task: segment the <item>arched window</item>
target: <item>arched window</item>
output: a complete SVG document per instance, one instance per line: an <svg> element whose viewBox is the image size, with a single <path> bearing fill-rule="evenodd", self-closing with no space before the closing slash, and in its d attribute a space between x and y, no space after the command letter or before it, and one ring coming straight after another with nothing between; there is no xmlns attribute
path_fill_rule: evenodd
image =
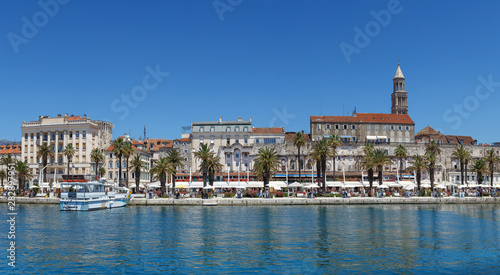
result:
<svg viewBox="0 0 500 275"><path fill-rule="evenodd" d="M204 128L202 125L199 129L199 132L204 132Z"/></svg>
<svg viewBox="0 0 500 275"><path fill-rule="evenodd" d="M211 126L210 131L210 132L214 132L215 131L215 127L213 126Z"/></svg>
<svg viewBox="0 0 500 275"><path fill-rule="evenodd" d="M239 126L237 126L234 128L234 132L239 132Z"/></svg>

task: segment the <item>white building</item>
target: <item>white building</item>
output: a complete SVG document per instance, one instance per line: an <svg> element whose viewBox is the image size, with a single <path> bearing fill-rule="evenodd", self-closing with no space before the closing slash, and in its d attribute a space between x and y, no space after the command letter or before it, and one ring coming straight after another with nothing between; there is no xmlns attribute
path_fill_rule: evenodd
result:
<svg viewBox="0 0 500 275"><path fill-rule="evenodd" d="M109 122L91 120L85 114L84 117L64 114L64 116L59 115L56 117L44 116L40 116L38 121L23 122L21 129L22 133L21 146L21 159L27 162L32 172L34 180L38 178L39 169L42 169L41 164L42 160L37 157L37 148L45 143L52 147L55 157L48 160L47 175L47 180L50 182L62 178L61 174L68 174L67 167L68 159L61 153L67 144L72 144L76 152L72 159L70 169L73 174L79 174L90 175L92 170L90 153L95 148L99 148L103 150L111 145L113 125Z"/></svg>

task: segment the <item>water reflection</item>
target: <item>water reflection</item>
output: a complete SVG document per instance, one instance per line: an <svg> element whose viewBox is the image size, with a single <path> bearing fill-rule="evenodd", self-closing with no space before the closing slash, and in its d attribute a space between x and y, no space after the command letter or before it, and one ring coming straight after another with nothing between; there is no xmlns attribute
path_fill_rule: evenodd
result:
<svg viewBox="0 0 500 275"><path fill-rule="evenodd" d="M425 273L430 272L469 273L488 272L490 267L497 267L500 212L497 205L403 205L275 206L231 207L133 207L84 213L60 212L56 206L40 205L21 205L18 210L17 243L19 270L40 273L65 273L72 272L107 273L111 271L121 273L173 272L178 273L259 272L282 273L373 273L385 270L397 273ZM7 232L7 223L1 223L0 230ZM0 205L0 211L6 212L6 205Z"/></svg>

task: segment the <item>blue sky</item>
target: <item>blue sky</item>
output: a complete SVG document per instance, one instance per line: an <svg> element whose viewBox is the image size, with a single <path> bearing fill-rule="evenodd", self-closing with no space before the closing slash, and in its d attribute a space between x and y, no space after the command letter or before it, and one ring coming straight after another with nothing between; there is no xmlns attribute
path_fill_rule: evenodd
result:
<svg viewBox="0 0 500 275"><path fill-rule="evenodd" d="M409 111L418 131L428 125L447 134L470 135L484 143L500 141L500 129L495 125L499 117L500 79L500 32L499 1L340 1L254 0L178 1L101 1L61 0L21 1L8 0L0 2L0 89L3 103L0 112L0 138L20 141L22 121L37 120L39 115L86 114L93 119L110 121L115 125L114 136L129 133L138 139L146 124L149 138L179 138L184 126L189 126L193 121L228 120L251 117L255 127L284 126L286 131L309 130L309 115L349 115L356 106L358 112L390 113L392 82L399 58L406 82L409 99ZM343 54L340 44L351 49L352 54Z"/></svg>

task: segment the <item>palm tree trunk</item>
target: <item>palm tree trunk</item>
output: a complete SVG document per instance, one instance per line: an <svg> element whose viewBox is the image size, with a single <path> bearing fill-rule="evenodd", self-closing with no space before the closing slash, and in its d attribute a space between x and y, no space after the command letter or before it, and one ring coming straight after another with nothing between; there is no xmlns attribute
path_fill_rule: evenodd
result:
<svg viewBox="0 0 500 275"><path fill-rule="evenodd" d="M335 167L336 163L336 158L334 155L333 160L333 176L332 174L333 178L332 181L336 181L336 165Z"/></svg>
<svg viewBox="0 0 500 275"><path fill-rule="evenodd" d="M461 184L464 185L464 162L462 161L460 161L460 166L461 180Z"/></svg>
<svg viewBox="0 0 500 275"><path fill-rule="evenodd" d="M403 162L403 158L400 158L400 164L399 177L398 181L400 181L402 177L402 170Z"/></svg>
<svg viewBox="0 0 500 275"><path fill-rule="evenodd" d="M161 190L161 194L162 196L165 195L166 191L166 175L164 173L160 176Z"/></svg>
<svg viewBox="0 0 500 275"><path fill-rule="evenodd" d="M370 192L374 191L373 190L373 186L374 172L372 168L368 169L368 177L370 189Z"/></svg>
<svg viewBox="0 0 500 275"><path fill-rule="evenodd" d="M135 194L139 194L139 190L140 176L141 173L139 169L138 168L135 172L136 180L135 178L136 183L136 187Z"/></svg>
<svg viewBox="0 0 500 275"><path fill-rule="evenodd" d="M175 183L176 180L175 178L176 176L176 175L174 172L172 175L172 187L175 192L176 181Z"/></svg>
<svg viewBox="0 0 500 275"><path fill-rule="evenodd" d="M70 159L68 158L67 170L67 174L70 175L70 170L68 169L70 169L69 165L70 163Z"/></svg>
<svg viewBox="0 0 500 275"><path fill-rule="evenodd" d="M493 173L494 167L494 166L490 164L490 183L493 188L493 179L494 171Z"/></svg>
<svg viewBox="0 0 500 275"><path fill-rule="evenodd" d="M417 190L420 191L421 181L421 172L418 168L416 175L417 181Z"/></svg>
<svg viewBox="0 0 500 275"><path fill-rule="evenodd" d="M300 146L296 147L298 148L298 160L297 162L299 174L299 180L300 184L302 182L301 173L301 167L300 152Z"/></svg>
<svg viewBox="0 0 500 275"><path fill-rule="evenodd" d="M434 191L434 163L431 163L429 171L430 173L431 189L431 191Z"/></svg>
<svg viewBox="0 0 500 275"><path fill-rule="evenodd" d="M119 171L118 182L119 186L121 185L122 169L122 156L120 155L118 156L119 162ZM162 188L162 193L164 191ZM161 187L163 188L165 187Z"/></svg>
<svg viewBox="0 0 500 275"><path fill-rule="evenodd" d="M203 164L202 169L203 182L203 186L206 187L207 179L207 168L205 164Z"/></svg>
<svg viewBox="0 0 500 275"><path fill-rule="evenodd" d="M43 164L43 168L42 166L43 172L43 181L41 182L46 182L46 175L47 171L46 167L47 165L47 161L44 157ZM44 168L46 169L43 169Z"/></svg>
<svg viewBox="0 0 500 275"><path fill-rule="evenodd" d="M379 180L379 186L383 184L383 171L382 169L384 168L380 168L378 172L378 178L379 176L378 182Z"/></svg>
<svg viewBox="0 0 500 275"><path fill-rule="evenodd" d="M96 180L99 180L98 172L99 168L98 169L99 165L98 167L99 163L100 162L96 161L96 169L95 167L96 171Z"/></svg>
<svg viewBox="0 0 500 275"><path fill-rule="evenodd" d="M316 162L316 165L317 175L316 179L318 183L318 186L321 181L321 174L322 170L321 165L321 160L320 160ZM313 184L312 182L311 184Z"/></svg>
<svg viewBox="0 0 500 275"><path fill-rule="evenodd" d="M322 192L325 193L326 193L326 156L322 156Z"/></svg>

